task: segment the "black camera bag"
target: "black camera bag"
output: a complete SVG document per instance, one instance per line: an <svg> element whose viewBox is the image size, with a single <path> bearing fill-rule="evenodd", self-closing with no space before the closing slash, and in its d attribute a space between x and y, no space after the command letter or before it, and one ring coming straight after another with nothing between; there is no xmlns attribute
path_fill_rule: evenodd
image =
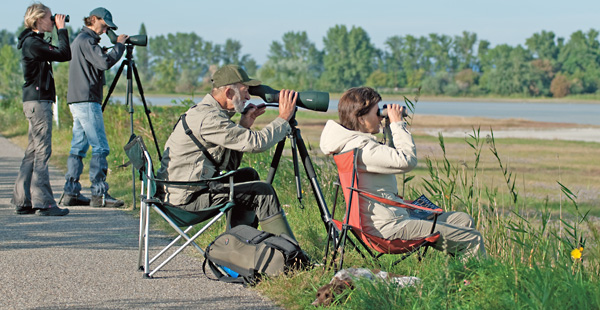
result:
<svg viewBox="0 0 600 310"><path fill-rule="evenodd" d="M309 263L308 258L295 241L285 235L276 236L268 232L258 230L250 226L244 225L238 225L218 236L206 249L203 270L206 276L206 266L208 265L218 280L235 283L254 284L258 282L261 276L275 276L295 268L301 268ZM239 275L234 277L225 272L228 268Z"/></svg>

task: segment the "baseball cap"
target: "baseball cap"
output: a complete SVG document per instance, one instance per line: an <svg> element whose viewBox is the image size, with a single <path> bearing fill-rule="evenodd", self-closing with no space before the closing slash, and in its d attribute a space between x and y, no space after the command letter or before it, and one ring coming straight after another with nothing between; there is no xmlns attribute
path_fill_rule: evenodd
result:
<svg viewBox="0 0 600 310"><path fill-rule="evenodd" d="M104 20L110 29L117 30L118 27L115 25L112 19L112 14L106 9L102 7L98 7L90 12L90 16L96 16Z"/></svg>
<svg viewBox="0 0 600 310"><path fill-rule="evenodd" d="M254 79L250 79L247 74L240 66L234 65L225 65L217 70L213 75L212 79L213 87L216 88L223 86L237 83L241 83L248 86L259 86L262 82L259 80Z"/></svg>

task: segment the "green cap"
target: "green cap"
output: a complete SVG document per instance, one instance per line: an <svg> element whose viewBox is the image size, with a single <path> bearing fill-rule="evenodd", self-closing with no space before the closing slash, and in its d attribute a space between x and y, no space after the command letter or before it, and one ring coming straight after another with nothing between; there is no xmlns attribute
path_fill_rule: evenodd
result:
<svg viewBox="0 0 600 310"><path fill-rule="evenodd" d="M240 66L234 65L225 65L217 70L214 74L212 78L213 88L217 88L223 86L237 83L241 83L248 86L259 86L262 82L259 80L254 79L250 79L247 74Z"/></svg>
<svg viewBox="0 0 600 310"><path fill-rule="evenodd" d="M99 7L91 11L89 16L96 16L104 20L110 29L115 30L118 28L114 23L112 19L112 14L106 9L102 7Z"/></svg>

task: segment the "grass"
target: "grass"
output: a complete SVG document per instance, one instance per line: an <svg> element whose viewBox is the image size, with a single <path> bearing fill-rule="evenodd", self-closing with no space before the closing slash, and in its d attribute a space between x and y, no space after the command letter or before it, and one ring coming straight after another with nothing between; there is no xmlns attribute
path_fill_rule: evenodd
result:
<svg viewBox="0 0 600 310"><path fill-rule="evenodd" d="M358 289L349 292L334 305L332 309L438 309L442 308L515 309L600 308L599 276L600 268L598 211L594 208L599 202L600 183L597 163L600 153L600 144L594 143L524 139L496 139L483 133L483 127L464 139L415 135L420 162L414 172L398 178L409 180L402 186L406 196L425 193L435 202L448 210L466 211L476 218L478 228L484 236L489 259L464 263L432 250L421 264L413 257L398 265L392 266L393 257L383 257L379 264L361 258L355 251L348 250L344 266L376 267L398 274L416 276L423 280L419 286L401 289L379 282L358 282ZM291 225L304 250L318 262L323 255L326 241L325 230L316 207L316 201L302 170L303 202L299 203L296 197L291 156L282 158L274 183ZM254 287L286 309L309 309L317 288L330 281L333 271L316 268L269 279ZM111 104L105 112L105 122L111 150L108 181L111 186L111 194L131 204L131 169L116 168L126 160L122 148L129 136L129 115L125 107ZM332 114L301 111L297 116L300 128L310 151L326 202L331 206L334 196L335 167L331 158L322 156L318 150L318 135L326 119L336 117ZM1 133L21 145L26 144L27 125L20 110L0 111ZM154 107L151 117L160 145L164 145L174 123L186 107ZM70 127L64 125L54 131L52 164L64 170L71 136ZM258 154L247 154L242 165L254 167L264 180L274 150ZM156 154L144 112L139 109L133 114L136 134L143 136L151 152ZM200 243L205 246L225 229L222 222L212 227ZM584 248L582 260L571 258L571 251L580 246ZM269 109L263 119L268 121L278 113ZM415 119L415 132L419 122Z"/></svg>

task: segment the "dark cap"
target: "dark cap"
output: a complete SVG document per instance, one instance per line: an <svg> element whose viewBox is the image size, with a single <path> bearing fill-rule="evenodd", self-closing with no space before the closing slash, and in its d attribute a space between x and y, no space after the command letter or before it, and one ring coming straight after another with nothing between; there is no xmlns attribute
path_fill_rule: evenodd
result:
<svg viewBox="0 0 600 310"><path fill-rule="evenodd" d="M217 70L213 75L212 79L213 87L216 88L223 86L237 83L241 83L248 86L259 86L262 82L259 80L254 79L250 79L245 71L240 67L236 65L225 65Z"/></svg>
<svg viewBox="0 0 600 310"><path fill-rule="evenodd" d="M106 9L102 7L98 7L90 12L90 16L96 16L104 20L110 29L117 30L118 27L115 25L112 19L112 14Z"/></svg>

